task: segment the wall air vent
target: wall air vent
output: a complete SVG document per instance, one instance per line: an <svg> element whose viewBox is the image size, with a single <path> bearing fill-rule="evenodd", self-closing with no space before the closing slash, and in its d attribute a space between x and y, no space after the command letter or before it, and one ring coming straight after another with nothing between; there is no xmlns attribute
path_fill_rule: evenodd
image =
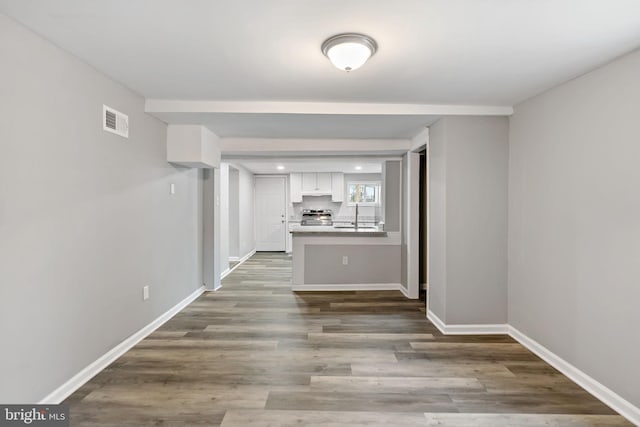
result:
<svg viewBox="0 0 640 427"><path fill-rule="evenodd" d="M114 133L123 137L128 138L129 131L128 116L110 107L103 105L103 129L109 132Z"/></svg>

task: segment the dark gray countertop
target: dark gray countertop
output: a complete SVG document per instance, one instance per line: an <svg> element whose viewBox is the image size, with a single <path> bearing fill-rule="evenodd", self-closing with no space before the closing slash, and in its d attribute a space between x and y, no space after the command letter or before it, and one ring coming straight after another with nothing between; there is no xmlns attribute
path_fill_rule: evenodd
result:
<svg viewBox="0 0 640 427"><path fill-rule="evenodd" d="M290 233L295 235L334 236L348 236L371 237L382 237L387 236L387 231L380 230L376 227L370 228L338 228L331 226L302 226L294 225L290 227Z"/></svg>

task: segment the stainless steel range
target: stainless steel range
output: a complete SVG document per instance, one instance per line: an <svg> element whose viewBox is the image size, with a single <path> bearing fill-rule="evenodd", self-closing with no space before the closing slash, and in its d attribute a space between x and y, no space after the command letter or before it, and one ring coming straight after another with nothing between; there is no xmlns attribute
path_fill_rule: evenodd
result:
<svg viewBox="0 0 640 427"><path fill-rule="evenodd" d="M333 226L332 211L328 209L304 209L302 213L301 226Z"/></svg>

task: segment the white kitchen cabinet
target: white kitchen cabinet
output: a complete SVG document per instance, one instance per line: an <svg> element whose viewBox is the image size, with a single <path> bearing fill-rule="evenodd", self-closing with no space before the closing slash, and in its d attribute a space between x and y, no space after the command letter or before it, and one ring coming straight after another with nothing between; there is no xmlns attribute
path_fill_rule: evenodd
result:
<svg viewBox="0 0 640 427"><path fill-rule="evenodd" d="M290 190L290 203L301 203L302 201L303 186L302 173L291 173L289 178Z"/></svg>
<svg viewBox="0 0 640 427"><path fill-rule="evenodd" d="M332 189L331 194L333 202L344 202L344 173L331 173L331 187Z"/></svg>
<svg viewBox="0 0 640 427"><path fill-rule="evenodd" d="M302 192L306 194L315 192L317 187L316 184L316 173L302 173Z"/></svg>
<svg viewBox="0 0 640 427"><path fill-rule="evenodd" d="M316 190L322 193L327 194L331 194L332 190L332 182L331 184L332 174L330 173L316 173Z"/></svg>
<svg viewBox="0 0 640 427"><path fill-rule="evenodd" d="M302 195L332 195L332 190L331 173L302 173Z"/></svg>

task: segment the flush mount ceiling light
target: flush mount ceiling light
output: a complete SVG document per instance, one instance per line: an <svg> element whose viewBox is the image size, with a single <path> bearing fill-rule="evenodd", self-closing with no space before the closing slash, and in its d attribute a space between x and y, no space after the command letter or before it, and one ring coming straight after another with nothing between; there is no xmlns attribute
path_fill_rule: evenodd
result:
<svg viewBox="0 0 640 427"><path fill-rule="evenodd" d="M370 57L374 55L377 49L377 43L370 37L362 34L352 33L344 33L333 36L324 41L321 48L324 55L327 56L334 66L340 69L348 72L360 68Z"/></svg>
<svg viewBox="0 0 640 427"><path fill-rule="evenodd" d="M282 165L278 165L277 168L279 170L283 170L286 168Z"/></svg>

